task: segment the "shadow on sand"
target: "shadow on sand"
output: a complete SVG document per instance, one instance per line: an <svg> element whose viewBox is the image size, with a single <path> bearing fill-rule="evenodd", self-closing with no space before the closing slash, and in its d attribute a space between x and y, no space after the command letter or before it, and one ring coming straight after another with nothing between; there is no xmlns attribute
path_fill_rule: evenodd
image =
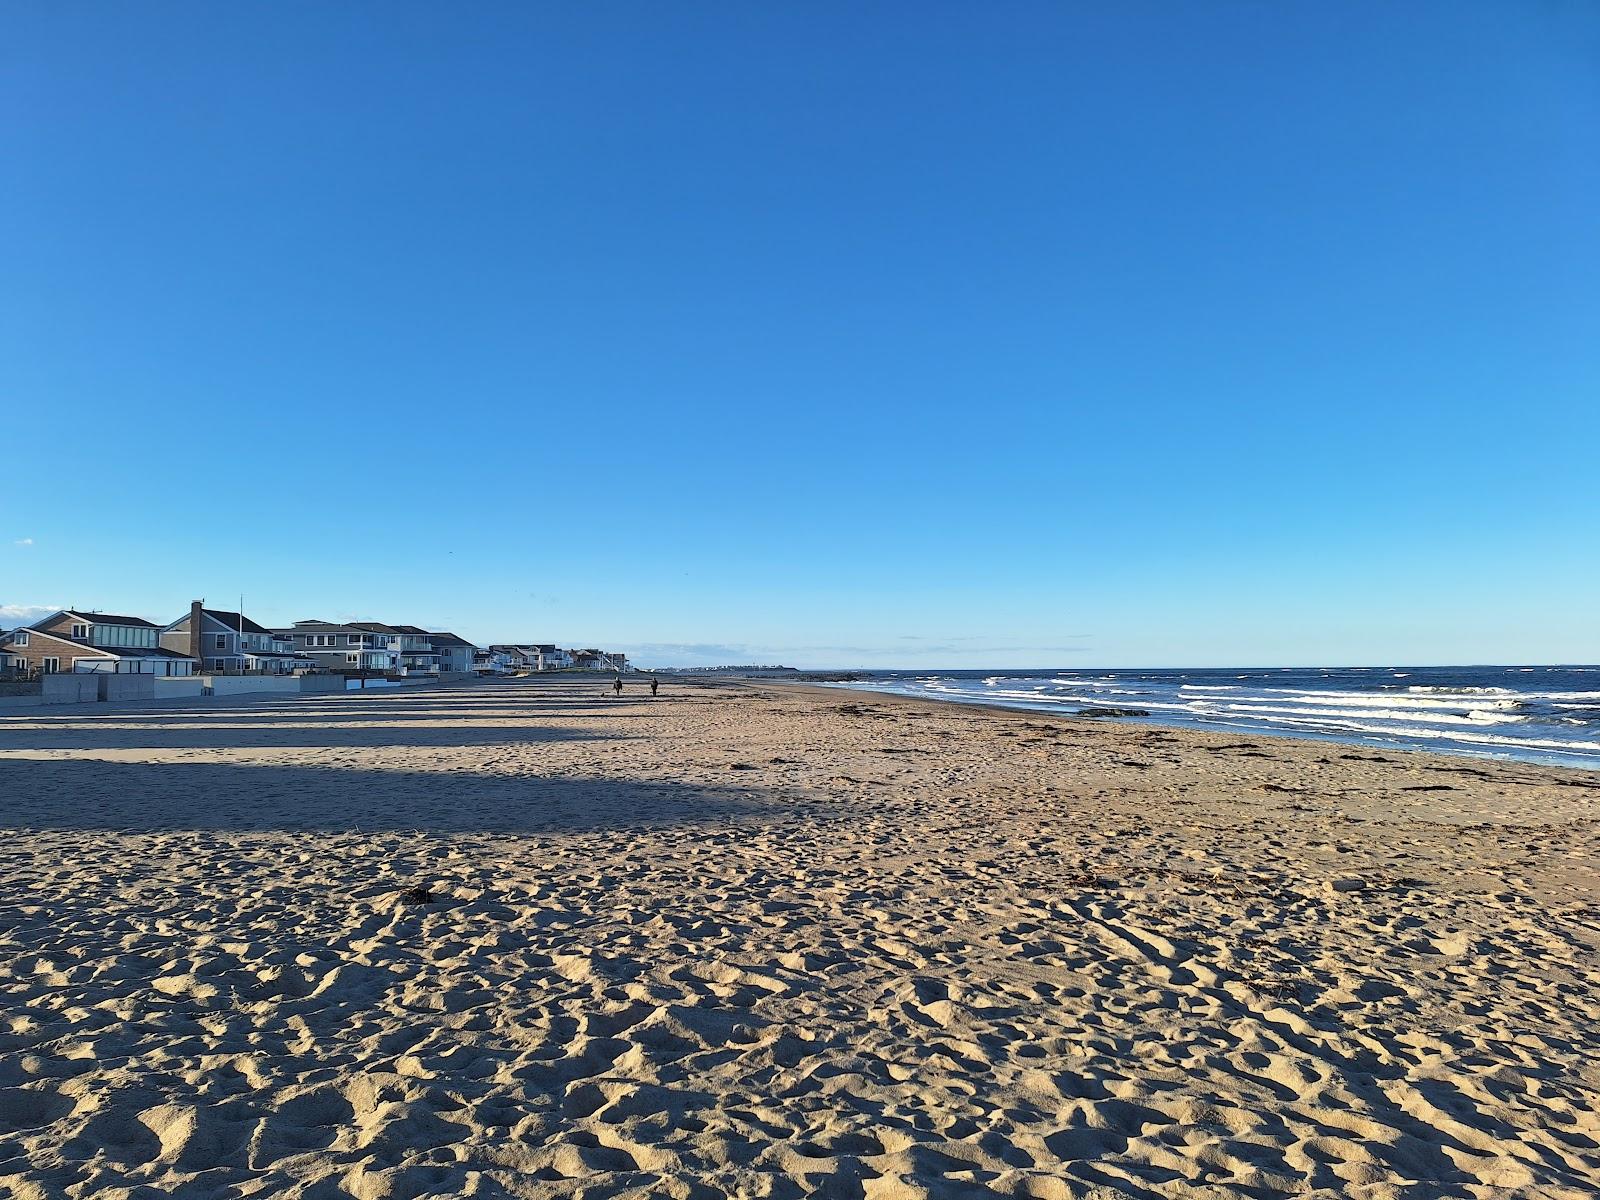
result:
<svg viewBox="0 0 1600 1200"><path fill-rule="evenodd" d="M778 818L793 810L760 790L688 786L675 782L503 775L460 770L432 772L273 765L0 759L0 828L145 832L180 830L285 831L572 832Z"/></svg>
<svg viewBox="0 0 1600 1200"><path fill-rule="evenodd" d="M524 723L454 725L385 719L381 724L368 725L264 719L253 714L248 723L208 729L209 722L191 720L166 722L141 720L137 725L94 728L92 735L93 750L247 749L309 747L363 749L442 747L489 747L547 742L584 742L621 740L611 735L535 726ZM85 747L84 727L56 726L28 732L27 749L76 750ZM14 740L0 737L0 748L10 748Z"/></svg>

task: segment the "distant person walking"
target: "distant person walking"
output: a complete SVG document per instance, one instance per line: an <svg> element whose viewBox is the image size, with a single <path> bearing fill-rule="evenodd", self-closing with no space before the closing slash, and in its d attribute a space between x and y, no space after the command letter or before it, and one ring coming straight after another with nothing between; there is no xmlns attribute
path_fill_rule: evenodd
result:
<svg viewBox="0 0 1600 1200"><path fill-rule="evenodd" d="M653 676L650 682L650 691L653 698L657 695L659 688L659 680Z"/></svg>
<svg viewBox="0 0 1600 1200"><path fill-rule="evenodd" d="M613 687L614 693L619 697L620 697L623 687L622 681L619 674L614 679Z"/></svg>

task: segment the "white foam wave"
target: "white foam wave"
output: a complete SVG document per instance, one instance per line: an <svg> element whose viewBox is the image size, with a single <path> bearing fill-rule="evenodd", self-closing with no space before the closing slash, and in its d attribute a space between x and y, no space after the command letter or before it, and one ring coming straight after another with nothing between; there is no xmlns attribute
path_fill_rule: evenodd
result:
<svg viewBox="0 0 1600 1200"><path fill-rule="evenodd" d="M1509 689L1495 686L1483 687L1432 685L1411 685L1406 691L1413 693L1432 693L1465 695L1494 694L1515 696L1525 694Z"/></svg>
<svg viewBox="0 0 1600 1200"><path fill-rule="evenodd" d="M1373 720L1413 720L1422 715L1429 720L1452 724L1473 725L1496 725L1524 721L1524 717L1507 715L1499 711L1478 709L1462 712L1420 711L1404 708L1391 709L1375 708L1339 708L1319 706L1288 706L1243 702L1227 704L1227 710L1260 715L1270 720L1273 714L1311 718L1359 718Z"/></svg>
<svg viewBox="0 0 1600 1200"><path fill-rule="evenodd" d="M1400 708L1416 710L1457 709L1468 707L1493 707L1509 709L1517 707L1522 698L1517 693L1503 692L1501 699L1488 699L1490 693L1497 690L1464 690L1450 693L1439 691L1419 695L1415 690L1383 693L1294 689L1262 689L1264 699L1277 699L1298 704L1352 706L1380 708Z"/></svg>

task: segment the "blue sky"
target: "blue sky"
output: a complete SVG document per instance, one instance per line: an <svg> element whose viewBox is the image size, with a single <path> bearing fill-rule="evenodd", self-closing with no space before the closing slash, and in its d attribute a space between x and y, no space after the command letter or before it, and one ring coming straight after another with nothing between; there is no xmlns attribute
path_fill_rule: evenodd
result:
<svg viewBox="0 0 1600 1200"><path fill-rule="evenodd" d="M471 638L619 646L652 663L759 659L805 665L1192 665L1600 660L1600 8L1454 1L1440 4L539 4L31 5L11 9L0 57L0 392L8 432L0 488L0 615L68 604L172 618L198 595L270 622L347 616L449 627Z"/></svg>

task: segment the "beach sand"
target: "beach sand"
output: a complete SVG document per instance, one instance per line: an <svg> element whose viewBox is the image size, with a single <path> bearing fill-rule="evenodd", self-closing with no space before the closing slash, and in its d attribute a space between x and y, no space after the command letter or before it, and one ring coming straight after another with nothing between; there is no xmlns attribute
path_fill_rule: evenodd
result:
<svg viewBox="0 0 1600 1200"><path fill-rule="evenodd" d="M1600 1191L1600 776L1577 771L1012 713L773 683L666 684L654 702L636 680L616 702L597 680L534 680L452 688L0 716L0 1035L0 1197L408 1197L437 1195L743 1197L1593 1196Z"/></svg>

